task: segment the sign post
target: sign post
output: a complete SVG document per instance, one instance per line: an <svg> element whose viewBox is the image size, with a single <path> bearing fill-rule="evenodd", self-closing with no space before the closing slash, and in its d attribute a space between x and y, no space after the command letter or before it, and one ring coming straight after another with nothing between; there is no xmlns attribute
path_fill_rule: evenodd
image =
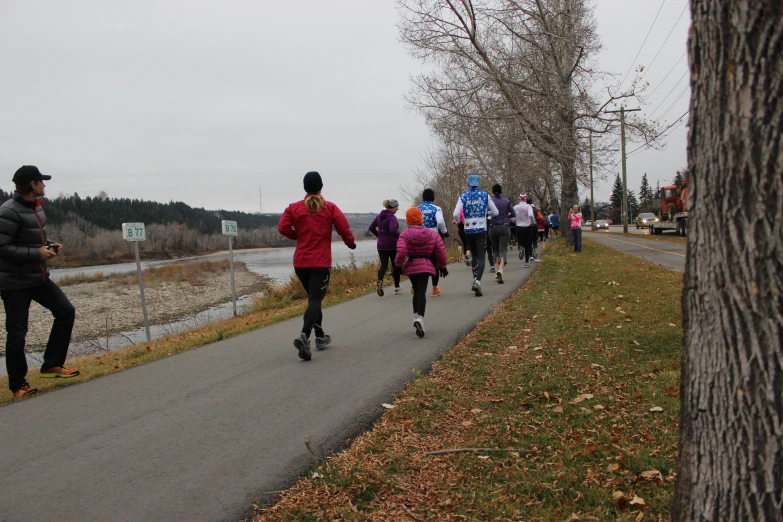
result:
<svg viewBox="0 0 783 522"><path fill-rule="evenodd" d="M143 318L147 342L151 341L150 331L149 327L144 290L138 243L146 240L146 233L144 223L122 223L122 231L124 240L134 242L136 264L143 314Z"/></svg>
<svg viewBox="0 0 783 522"><path fill-rule="evenodd" d="M224 220L221 222L222 234L224 235L228 235L229 239L229 248L230 272L232 296L233 310L233 315L237 316L236 300L234 271L233 252L233 237L238 234L237 224L236 221L230 221Z"/></svg>

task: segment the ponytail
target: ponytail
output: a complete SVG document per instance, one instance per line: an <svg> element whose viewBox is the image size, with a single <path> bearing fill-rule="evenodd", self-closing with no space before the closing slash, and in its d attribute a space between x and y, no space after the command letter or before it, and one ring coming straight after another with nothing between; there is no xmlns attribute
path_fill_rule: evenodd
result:
<svg viewBox="0 0 783 522"><path fill-rule="evenodd" d="M383 204L382 202L383 207L388 209L389 207L389 200L387 199L388 200L383 200Z"/></svg>
<svg viewBox="0 0 783 522"><path fill-rule="evenodd" d="M305 206L308 211L314 213L322 211L326 208L326 202L324 198L320 195L312 194L308 194L305 198Z"/></svg>

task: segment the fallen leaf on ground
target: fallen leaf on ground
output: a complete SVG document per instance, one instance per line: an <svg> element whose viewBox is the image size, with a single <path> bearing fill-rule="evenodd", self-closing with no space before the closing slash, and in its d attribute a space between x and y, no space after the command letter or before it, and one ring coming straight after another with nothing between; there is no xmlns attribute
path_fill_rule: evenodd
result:
<svg viewBox="0 0 783 522"><path fill-rule="evenodd" d="M641 473L640 475L641 479L653 481L663 481L663 477L660 471L656 470L649 470Z"/></svg>
<svg viewBox="0 0 783 522"><path fill-rule="evenodd" d="M664 411L663 408L658 406L655 406L649 409L650 412L662 412Z"/></svg>
<svg viewBox="0 0 783 522"><path fill-rule="evenodd" d="M479 408L473 408L471 411L471 413L476 414L480 413L483 411Z"/></svg>
<svg viewBox="0 0 783 522"><path fill-rule="evenodd" d="M635 495L634 495L633 499L630 500L629 504L635 506L646 506L644 499Z"/></svg>
<svg viewBox="0 0 783 522"><path fill-rule="evenodd" d="M557 406L553 408L552 409L551 411L556 414L561 414L563 413L563 409L561 406Z"/></svg>
<svg viewBox="0 0 783 522"><path fill-rule="evenodd" d="M395 408L395 406L387 403L382 403L381 406L387 409L391 409Z"/></svg>
<svg viewBox="0 0 783 522"><path fill-rule="evenodd" d="M593 394L583 394L576 397L573 402L576 403L580 403L586 400L592 399L594 397Z"/></svg>
<svg viewBox="0 0 783 522"><path fill-rule="evenodd" d="M611 464L609 464L608 469L609 472L614 472L619 470L620 468L619 464L615 463Z"/></svg>
<svg viewBox="0 0 783 522"><path fill-rule="evenodd" d="M462 426L468 427L472 426L472 421L467 420L469 421L464 421L460 424L462 424Z"/></svg>

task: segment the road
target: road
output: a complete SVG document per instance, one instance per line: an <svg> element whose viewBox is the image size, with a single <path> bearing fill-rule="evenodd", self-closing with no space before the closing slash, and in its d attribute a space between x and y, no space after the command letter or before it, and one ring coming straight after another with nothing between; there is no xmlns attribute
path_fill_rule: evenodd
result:
<svg viewBox="0 0 783 522"><path fill-rule="evenodd" d="M414 377L413 369L424 371L528 278L535 268L524 269L512 250L504 286L486 272L482 299L471 294L469 268L452 264L440 298L427 298L426 337L418 339L412 326L411 297L405 282L403 296L365 296L324 310L325 330L334 336L333 346L323 352L313 352L313 361L300 362L291 342L302 326L299 318L91 381L72 386L0 408L0 521L56 520L65 521L148 520L237 520L251 503L291 484L311 464L305 441L309 439L318 456L327 455L370 426L382 413L381 403L392 401L393 394Z"/></svg>
<svg viewBox="0 0 783 522"><path fill-rule="evenodd" d="M617 237L610 233L603 232L593 232L583 231L583 238L593 240L627 254L635 256L680 273L684 272L687 245L685 245L624 236Z"/></svg>

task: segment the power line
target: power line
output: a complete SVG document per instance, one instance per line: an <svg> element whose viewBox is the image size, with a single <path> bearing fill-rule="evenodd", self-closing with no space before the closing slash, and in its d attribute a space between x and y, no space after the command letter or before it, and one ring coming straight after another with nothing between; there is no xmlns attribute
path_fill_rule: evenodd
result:
<svg viewBox="0 0 783 522"><path fill-rule="evenodd" d="M671 129L672 130L680 126L683 122L682 118L689 113L689 109L686 111L671 124L665 128L654 137L651 141L655 141L663 137L665 137L665 133ZM644 148L649 147L649 142L648 142L627 153L629 155Z"/></svg>
<svg viewBox="0 0 783 522"><path fill-rule="evenodd" d="M621 83L621 87L623 85L628 76L628 75L633 68L640 53L643 48L658 17L666 0L663 0L653 21L637 53L637 54L633 60L631 65L625 75Z"/></svg>
<svg viewBox="0 0 783 522"><path fill-rule="evenodd" d="M680 77L672 88L653 111L647 116L651 118L669 97L680 83L684 77L688 74L689 71L685 71L681 77Z"/></svg>
<svg viewBox="0 0 783 522"><path fill-rule="evenodd" d="M674 106L679 100L688 90L690 86L688 85L680 94L665 112L661 115L659 119L663 119L665 116Z"/></svg>
<svg viewBox="0 0 783 522"><path fill-rule="evenodd" d="M650 63L646 68L645 71L640 78L640 81L646 75L652 65L655 61L665 45L679 22L679 21L689 5L689 2L687 2L674 25L656 54Z"/></svg>
<svg viewBox="0 0 783 522"><path fill-rule="evenodd" d="M671 73L682 60L684 56L688 53L687 52L686 50L670 70L658 84L658 85L653 91L646 95L646 97L651 97L665 81Z"/></svg>

